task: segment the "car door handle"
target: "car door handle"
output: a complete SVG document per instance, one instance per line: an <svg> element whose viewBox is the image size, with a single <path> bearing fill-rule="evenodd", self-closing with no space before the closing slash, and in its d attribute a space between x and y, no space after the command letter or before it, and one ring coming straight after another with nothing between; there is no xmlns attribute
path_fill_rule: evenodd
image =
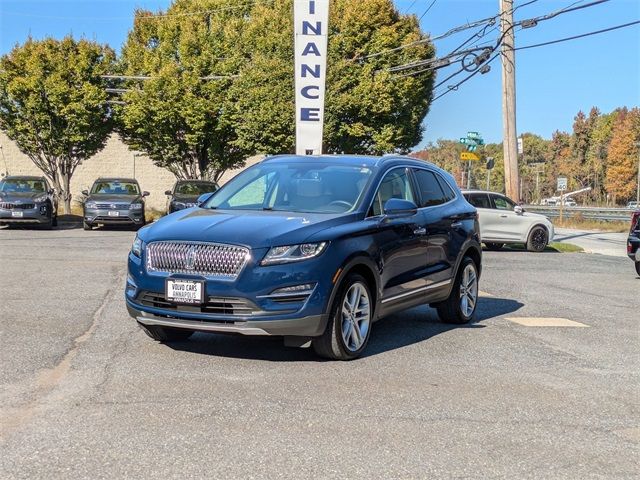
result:
<svg viewBox="0 0 640 480"><path fill-rule="evenodd" d="M506 218L509 216L505 214L501 214L500 217L502 218Z"/></svg>
<svg viewBox="0 0 640 480"><path fill-rule="evenodd" d="M412 232L416 235L426 235L426 228L422 227L416 229Z"/></svg>

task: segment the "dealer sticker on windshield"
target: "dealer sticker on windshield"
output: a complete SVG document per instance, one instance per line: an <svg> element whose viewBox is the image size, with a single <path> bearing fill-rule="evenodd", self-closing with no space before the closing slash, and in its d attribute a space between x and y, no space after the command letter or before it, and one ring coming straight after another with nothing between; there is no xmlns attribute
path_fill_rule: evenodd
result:
<svg viewBox="0 0 640 480"><path fill-rule="evenodd" d="M170 279L166 279L166 299L171 302L189 304L202 304L204 300L204 282L196 280Z"/></svg>

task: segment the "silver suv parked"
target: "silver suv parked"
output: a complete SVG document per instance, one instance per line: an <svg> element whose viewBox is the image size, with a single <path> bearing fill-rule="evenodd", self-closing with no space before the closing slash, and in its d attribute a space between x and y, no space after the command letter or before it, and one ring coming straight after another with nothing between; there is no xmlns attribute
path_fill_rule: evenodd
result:
<svg viewBox="0 0 640 480"><path fill-rule="evenodd" d="M31 176L7 176L0 181L0 225L9 224L35 224L50 228L57 225L57 213L58 201L54 191L49 185L45 177Z"/></svg>
<svg viewBox="0 0 640 480"><path fill-rule="evenodd" d="M130 225L136 230L145 225L145 208L144 197L149 196L148 192L142 192L137 180L124 178L99 178L94 183L90 191L86 190L82 192L86 198L83 204L83 226L85 230L90 230L97 224L109 225Z"/></svg>

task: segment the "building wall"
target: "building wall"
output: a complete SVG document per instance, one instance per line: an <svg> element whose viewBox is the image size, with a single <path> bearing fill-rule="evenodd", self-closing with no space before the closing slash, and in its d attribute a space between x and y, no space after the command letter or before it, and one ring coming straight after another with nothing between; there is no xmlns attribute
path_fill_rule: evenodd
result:
<svg viewBox="0 0 640 480"><path fill-rule="evenodd" d="M81 191L90 187L95 179L99 177L135 177L143 190L150 192L146 202L148 207L158 210L164 210L166 206L166 197L163 193L172 187L176 180L175 176L170 172L157 166L147 157L131 150L116 134L109 138L104 149L78 166L71 180L71 187L73 198L77 202L81 197ZM4 132L0 131L0 145L2 149L0 157L4 156L4 160L0 164L0 172L12 175L42 175L42 173L26 155L22 153L14 142L8 138ZM243 168L226 172L219 183L224 184ZM253 164L260 160L263 156L256 156L248 159L244 168Z"/></svg>

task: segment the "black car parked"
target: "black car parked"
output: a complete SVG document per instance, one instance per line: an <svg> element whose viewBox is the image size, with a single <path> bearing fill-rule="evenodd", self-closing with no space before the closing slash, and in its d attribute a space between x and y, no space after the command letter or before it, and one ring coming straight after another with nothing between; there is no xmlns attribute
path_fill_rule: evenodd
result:
<svg viewBox="0 0 640 480"><path fill-rule="evenodd" d="M83 226L85 230L90 230L97 224L109 225L129 225L136 229L146 225L144 197L148 196L149 192L142 192L137 180L125 178L99 178L94 183L90 191L84 189L82 193L86 198L83 204Z"/></svg>
<svg viewBox="0 0 640 480"><path fill-rule="evenodd" d="M217 183L204 180L178 180L175 184L172 189L164 192L168 196L167 205L167 213L170 214L177 211L196 206L198 197L206 193L212 193L218 190L219 187Z"/></svg>
<svg viewBox="0 0 640 480"><path fill-rule="evenodd" d="M0 225L9 224L35 224L50 228L57 225L57 214L58 202L57 197L45 177L33 176L7 176L0 181Z"/></svg>
<svg viewBox="0 0 640 480"><path fill-rule="evenodd" d="M627 245L627 251L628 255L635 263L635 268L638 275L640 276L640 210L636 210L632 216L631 223Z"/></svg>

